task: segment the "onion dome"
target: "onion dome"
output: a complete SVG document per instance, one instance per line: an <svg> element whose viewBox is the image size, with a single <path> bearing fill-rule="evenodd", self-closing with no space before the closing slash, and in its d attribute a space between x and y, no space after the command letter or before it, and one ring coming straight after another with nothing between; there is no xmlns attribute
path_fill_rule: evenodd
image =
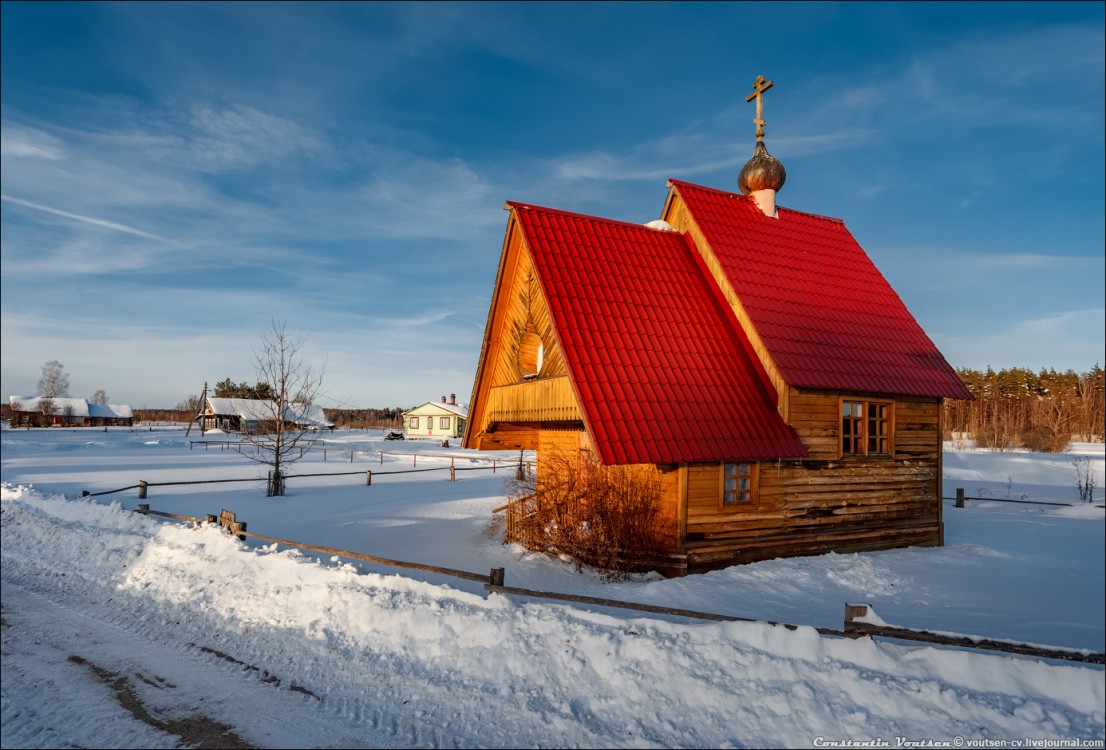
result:
<svg viewBox="0 0 1106 750"><path fill-rule="evenodd" d="M767 189L779 191L786 181L786 171L780 160L768 153L763 141L758 139L753 156L743 167L738 178L738 186L742 193L748 195L754 192Z"/></svg>

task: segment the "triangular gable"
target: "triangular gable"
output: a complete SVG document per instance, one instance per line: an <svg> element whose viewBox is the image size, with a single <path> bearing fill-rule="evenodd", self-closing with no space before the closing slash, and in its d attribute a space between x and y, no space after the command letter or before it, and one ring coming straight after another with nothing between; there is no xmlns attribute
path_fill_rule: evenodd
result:
<svg viewBox="0 0 1106 750"><path fill-rule="evenodd" d="M749 332L763 343L772 361L765 363L769 370L777 369L785 384L802 388L863 391L884 394L970 399L969 391L841 220L778 208L778 219L765 216L751 198L671 179L672 192L662 218L687 231L707 246L699 248L708 258L712 254L754 330Z"/></svg>
<svg viewBox="0 0 1106 750"><path fill-rule="evenodd" d="M517 222L552 320L557 341L596 451L604 464L709 462L807 456L801 441L775 410L775 397L742 332L688 240L679 233L511 202L512 218L508 229Z"/></svg>

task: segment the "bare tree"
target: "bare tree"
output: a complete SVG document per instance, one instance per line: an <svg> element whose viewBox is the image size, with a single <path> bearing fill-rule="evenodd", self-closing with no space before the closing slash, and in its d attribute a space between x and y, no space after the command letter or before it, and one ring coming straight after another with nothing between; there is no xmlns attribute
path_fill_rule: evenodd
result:
<svg viewBox="0 0 1106 750"><path fill-rule="evenodd" d="M267 386L273 398L258 401L259 409L253 429L243 429L240 454L271 467L267 489L267 496L282 496L284 492L283 466L301 458L315 441L319 425L312 417L322 411L313 405L322 385L322 373L316 373L302 361L301 352L307 335L295 336L288 332L284 322L271 321L270 326L261 336L260 344L255 350L258 383Z"/></svg>
<svg viewBox="0 0 1106 750"><path fill-rule="evenodd" d="M38 395L47 398L68 397L69 377L64 369L64 365L56 360L50 360L43 364L41 377L38 384Z"/></svg>
<svg viewBox="0 0 1106 750"><path fill-rule="evenodd" d="M97 390L89 400L92 404L103 405L107 405L109 400L105 390Z"/></svg>
<svg viewBox="0 0 1106 750"><path fill-rule="evenodd" d="M51 426L54 416L57 412L57 407L53 399L49 397L42 397L38 399L38 408L41 413L41 420L42 426L47 427Z"/></svg>
<svg viewBox="0 0 1106 750"><path fill-rule="evenodd" d="M30 427L31 415L25 412L26 408L20 398L13 396L10 400L10 423L13 427L24 426Z"/></svg>
<svg viewBox="0 0 1106 750"><path fill-rule="evenodd" d="M66 402L62 407L60 411L63 418L62 423L64 425L72 424L75 420L76 416L76 410L72 404L72 402Z"/></svg>

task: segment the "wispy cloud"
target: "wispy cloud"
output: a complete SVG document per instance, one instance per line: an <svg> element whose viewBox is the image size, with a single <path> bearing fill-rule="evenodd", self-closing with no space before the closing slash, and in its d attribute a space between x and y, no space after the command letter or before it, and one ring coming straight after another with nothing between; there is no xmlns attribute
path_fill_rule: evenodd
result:
<svg viewBox="0 0 1106 750"><path fill-rule="evenodd" d="M997 322L975 323L969 328L954 332L931 332L935 342L947 358L958 366L982 368L988 366L1024 366L1032 368L1056 367L1058 363L1081 363L1077 366L1088 369L1093 365L1104 363L1104 349L1106 308L1093 308L1057 312L1036 317L1008 320L1004 324Z"/></svg>
<svg viewBox="0 0 1106 750"><path fill-rule="evenodd" d="M196 168L213 171L239 171L289 158L299 158L324 149L324 140L309 130L289 120L242 104L221 108L205 104L197 104L191 109L190 122L194 129L186 138L188 154Z"/></svg>
<svg viewBox="0 0 1106 750"><path fill-rule="evenodd" d="M23 127L5 122L0 130L0 156L19 158L33 158L53 160L63 159L65 155L62 145L57 139L39 130Z"/></svg>
<svg viewBox="0 0 1106 750"><path fill-rule="evenodd" d="M485 177L460 158L436 160L409 154L402 161L390 159L376 170L365 185L358 191L362 204L356 210L363 218L360 224L375 234L386 237L431 238L456 238L500 224L502 200Z"/></svg>
<svg viewBox="0 0 1106 750"><path fill-rule="evenodd" d="M0 200L37 211L77 221L123 233L180 246L184 246L182 244L170 239L119 223L78 214L20 199L6 194L0 194Z"/></svg>

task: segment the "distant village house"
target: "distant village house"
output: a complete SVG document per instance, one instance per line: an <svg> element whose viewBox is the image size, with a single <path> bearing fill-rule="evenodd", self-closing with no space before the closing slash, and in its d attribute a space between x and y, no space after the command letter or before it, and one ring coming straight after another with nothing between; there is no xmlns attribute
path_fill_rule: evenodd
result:
<svg viewBox="0 0 1106 750"><path fill-rule="evenodd" d="M464 433L468 417L468 407L456 404L456 394L450 394L448 402L445 396L441 397L440 402L429 402L403 413L404 427L404 435L409 438L422 437L443 438L460 438Z"/></svg>
<svg viewBox="0 0 1106 750"><path fill-rule="evenodd" d="M97 404L81 398L59 397L52 398L11 396L9 400L11 415L10 423L12 427L46 426L71 427L133 426L134 422L133 408L129 405L117 404Z"/></svg>
<svg viewBox="0 0 1106 750"><path fill-rule="evenodd" d="M220 430L227 432L253 432L267 430L266 426L274 422L278 407L276 402L268 400L233 398L209 397L205 400L204 411L201 417L203 431ZM310 404L291 403L286 405L283 418L284 424L297 429L320 430L334 430L335 424L327 418L321 406Z"/></svg>

